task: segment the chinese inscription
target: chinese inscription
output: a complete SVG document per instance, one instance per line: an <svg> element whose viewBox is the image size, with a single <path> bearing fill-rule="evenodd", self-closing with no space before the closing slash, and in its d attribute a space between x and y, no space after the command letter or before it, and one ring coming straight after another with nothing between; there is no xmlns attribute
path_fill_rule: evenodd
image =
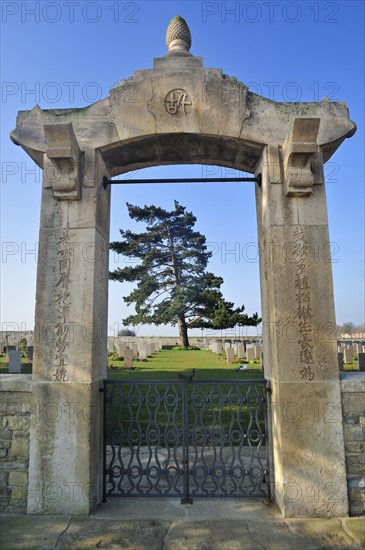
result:
<svg viewBox="0 0 365 550"><path fill-rule="evenodd" d="M299 359L301 368L300 372L302 379L313 380L315 376L313 369L313 365L314 361L312 352L313 348L313 318L311 304L310 288L308 274L308 243L306 242L304 232L302 228L296 228L293 235L294 243L294 259L296 267L295 283L296 297L296 318L298 322L298 343L300 346L300 357Z"/></svg>
<svg viewBox="0 0 365 550"><path fill-rule="evenodd" d="M69 333L70 329L69 320L71 301L69 285L70 281L70 272L72 248L70 242L72 236L66 228L57 243L58 278L53 291L53 296L56 306L55 344L55 362L56 371L53 376L57 382L65 382L69 380L68 376L67 365L68 361L67 354L67 347L69 340Z"/></svg>
<svg viewBox="0 0 365 550"><path fill-rule="evenodd" d="M181 89L175 89L168 92L165 98L164 102L166 111L170 114L174 115L180 113L187 115L187 108L192 106L192 102L190 96L185 90Z"/></svg>

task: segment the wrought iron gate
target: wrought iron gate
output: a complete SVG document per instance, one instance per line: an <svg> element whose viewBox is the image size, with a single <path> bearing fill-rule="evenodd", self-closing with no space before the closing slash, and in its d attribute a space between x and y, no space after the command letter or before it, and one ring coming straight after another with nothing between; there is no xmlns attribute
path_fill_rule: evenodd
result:
<svg viewBox="0 0 365 550"><path fill-rule="evenodd" d="M104 501L106 497L179 496L182 503L192 502L192 497L233 497L237 498L262 497L270 498L268 477L269 471L267 445L266 382L262 380L244 380L198 381L186 379L177 381L165 380L138 381L132 380L104 382Z"/></svg>

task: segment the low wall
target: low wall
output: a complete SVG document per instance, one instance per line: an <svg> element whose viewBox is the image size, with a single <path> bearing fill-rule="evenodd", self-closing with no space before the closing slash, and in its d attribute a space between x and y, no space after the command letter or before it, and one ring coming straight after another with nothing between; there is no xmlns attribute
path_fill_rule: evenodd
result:
<svg viewBox="0 0 365 550"><path fill-rule="evenodd" d="M341 389L344 433L348 492L350 509L350 515L353 516L365 515L365 372L341 372Z"/></svg>
<svg viewBox="0 0 365 550"><path fill-rule="evenodd" d="M5 374L0 376L0 511L8 513L27 513L28 482L30 416L32 409L32 388L31 375L23 375Z"/></svg>

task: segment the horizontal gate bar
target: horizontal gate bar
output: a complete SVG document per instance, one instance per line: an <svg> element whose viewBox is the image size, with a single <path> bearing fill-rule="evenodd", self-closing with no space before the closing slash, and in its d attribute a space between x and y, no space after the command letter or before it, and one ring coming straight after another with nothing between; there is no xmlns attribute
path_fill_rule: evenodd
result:
<svg viewBox="0 0 365 550"><path fill-rule="evenodd" d="M142 179L120 180L116 180L110 179L105 176L103 178L103 186L105 190L110 184L138 184L161 183L199 183L234 182L255 182L261 187L261 173L256 177L248 177L226 178L180 178L170 179L172 178L164 179Z"/></svg>

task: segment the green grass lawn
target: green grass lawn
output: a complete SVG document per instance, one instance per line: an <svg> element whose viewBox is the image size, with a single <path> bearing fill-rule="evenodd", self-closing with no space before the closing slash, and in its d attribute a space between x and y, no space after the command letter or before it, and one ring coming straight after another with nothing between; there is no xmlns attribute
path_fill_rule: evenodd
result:
<svg viewBox="0 0 365 550"><path fill-rule="evenodd" d="M129 379L133 380L152 379L159 379L178 380L178 373L191 374L192 368L196 369L194 380L213 380L249 378L262 378L263 376L260 362L254 363L246 363L247 371L242 372L238 372L239 366L244 363L225 364L225 357L216 355L207 350L180 350L176 351L172 350L162 350L145 362L133 361L134 370L122 370L123 365L123 361L116 361L111 358L109 360L108 379ZM119 368L111 368L112 365Z"/></svg>

